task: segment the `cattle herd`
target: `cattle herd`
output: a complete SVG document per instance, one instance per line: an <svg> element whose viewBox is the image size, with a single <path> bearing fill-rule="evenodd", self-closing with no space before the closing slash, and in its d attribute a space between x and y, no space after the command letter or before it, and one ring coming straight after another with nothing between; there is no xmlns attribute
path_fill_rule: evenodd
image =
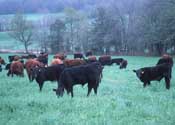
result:
<svg viewBox="0 0 175 125"><path fill-rule="evenodd" d="M56 54L54 55L50 65L48 65L48 53L41 53L37 57L35 54L21 55L8 56L9 62L7 65L3 58L0 57L0 73L3 70L2 65L5 65L5 70L8 70L7 75L13 77L13 75L18 75L16 76L24 77L24 70L25 68L30 82L36 80L39 86L39 89L41 92L45 81L57 81L58 87L55 89L53 89L58 97L63 96L64 92L65 91L73 97L73 86L77 84L84 85L87 83L88 89L87 97L93 88L95 94L97 94L97 90L102 78L103 74L102 74L104 66L109 65L109 66L113 64L119 65L120 69L126 68L128 63L126 59L120 58L113 58L109 55L105 55L101 56L97 59L97 57L93 55L91 51L90 51L85 54L86 58L82 53L74 53L74 59L68 59L65 54ZM160 58L155 66L141 68L133 71L143 84L144 87L151 84L153 80L159 81L164 78L166 87L168 90L170 87L170 83L173 64L173 58L170 56L165 54Z"/></svg>

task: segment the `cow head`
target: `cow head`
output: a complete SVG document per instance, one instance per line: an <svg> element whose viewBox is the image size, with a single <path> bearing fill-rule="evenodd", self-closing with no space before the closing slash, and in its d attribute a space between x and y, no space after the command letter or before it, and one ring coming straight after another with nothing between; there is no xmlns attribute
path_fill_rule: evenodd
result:
<svg viewBox="0 0 175 125"><path fill-rule="evenodd" d="M62 97L64 93L64 87L60 87L62 86L58 87L57 89L53 89L54 92L56 92L57 97Z"/></svg>
<svg viewBox="0 0 175 125"><path fill-rule="evenodd" d="M139 70L133 70L133 73L134 71L139 79L144 75L144 71L141 69L137 69Z"/></svg>
<svg viewBox="0 0 175 125"><path fill-rule="evenodd" d="M41 67L35 66L37 67L31 68L31 73L30 80L31 82L38 77L38 76L41 72Z"/></svg>

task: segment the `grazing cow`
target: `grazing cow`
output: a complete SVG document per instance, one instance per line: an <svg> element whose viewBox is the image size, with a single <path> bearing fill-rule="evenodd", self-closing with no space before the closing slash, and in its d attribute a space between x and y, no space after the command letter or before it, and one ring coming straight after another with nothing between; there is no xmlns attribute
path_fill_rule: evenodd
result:
<svg viewBox="0 0 175 125"><path fill-rule="evenodd" d="M163 63L167 63L171 65L173 68L173 58L169 55L164 54L158 61L156 65L163 64Z"/></svg>
<svg viewBox="0 0 175 125"><path fill-rule="evenodd" d="M127 60L123 60L120 64L120 68L119 66L120 69L126 68L128 63Z"/></svg>
<svg viewBox="0 0 175 125"><path fill-rule="evenodd" d="M8 56L9 62L16 61L17 61L21 58L17 55L11 55L13 56Z"/></svg>
<svg viewBox="0 0 175 125"><path fill-rule="evenodd" d="M74 53L74 59L78 58L82 59L83 58L84 60L84 57L82 53Z"/></svg>
<svg viewBox="0 0 175 125"><path fill-rule="evenodd" d="M122 58L113 58L115 59L111 59L111 64L115 63L116 65L120 65L124 59Z"/></svg>
<svg viewBox="0 0 175 125"><path fill-rule="evenodd" d="M87 63L83 60L79 59L67 59L63 61L63 63L66 67L70 67L75 66L86 64Z"/></svg>
<svg viewBox="0 0 175 125"><path fill-rule="evenodd" d="M87 60L88 63L94 62L98 61L97 60L96 56L89 56Z"/></svg>
<svg viewBox="0 0 175 125"><path fill-rule="evenodd" d="M66 59L66 55L64 54L58 54L54 55L54 58L57 59L65 60Z"/></svg>
<svg viewBox="0 0 175 125"><path fill-rule="evenodd" d="M57 96L63 96L64 90L65 89L69 95L70 92L72 97L73 97L73 86L77 84L81 84L83 87L87 82L88 86L88 91L87 95L88 97L93 87L95 94L97 94L97 89L101 80L103 67L102 66L99 62L95 62L85 65L77 66L69 68L67 68L62 72L59 80L58 87L57 89L53 89L53 91L55 91Z"/></svg>
<svg viewBox="0 0 175 125"><path fill-rule="evenodd" d="M15 73L18 77L19 76L24 77L24 64L19 61L13 61L10 66L9 72L7 74L8 77L11 73L12 78Z"/></svg>
<svg viewBox="0 0 175 125"><path fill-rule="evenodd" d="M45 65L43 66L48 66L48 54L46 53L42 53L38 56L37 60L42 63Z"/></svg>
<svg viewBox="0 0 175 125"><path fill-rule="evenodd" d="M5 65L6 64L4 59L1 57L0 58L0 64Z"/></svg>
<svg viewBox="0 0 175 125"><path fill-rule="evenodd" d="M11 61L10 63L9 63L5 66L5 70L9 70L10 72L10 67L12 63ZM16 61L20 61L24 66L25 69L24 60L21 59Z"/></svg>
<svg viewBox="0 0 175 125"><path fill-rule="evenodd" d="M144 83L143 86L146 87L146 85L150 85L151 84L150 82L154 80L159 81L163 78L165 79L166 84L166 88L168 89L170 88L170 84L171 76L172 68L170 64L163 63L165 64L156 65L158 66L149 67L141 68L137 70L133 70L136 74L139 79Z"/></svg>
<svg viewBox="0 0 175 125"><path fill-rule="evenodd" d="M85 55L86 57L91 56L92 56L92 51L87 51Z"/></svg>
<svg viewBox="0 0 175 125"><path fill-rule="evenodd" d="M37 67L32 69L32 73L31 78L32 81L35 79L39 86L40 91L42 91L43 85L45 81L58 81L60 77L60 75L64 69L65 68L64 64L58 64L60 65L56 65L45 67Z"/></svg>
<svg viewBox="0 0 175 125"><path fill-rule="evenodd" d="M61 59L57 58L56 58L52 60L51 65L63 64L63 61Z"/></svg>
<svg viewBox="0 0 175 125"><path fill-rule="evenodd" d="M110 55L104 55L99 57L99 61L103 66L106 65L111 65L112 64L111 57Z"/></svg>
<svg viewBox="0 0 175 125"><path fill-rule="evenodd" d="M30 83L32 81L31 76L31 71L34 67L38 66L39 67L43 67L44 65L40 62L35 59L30 59L26 61L25 66Z"/></svg>

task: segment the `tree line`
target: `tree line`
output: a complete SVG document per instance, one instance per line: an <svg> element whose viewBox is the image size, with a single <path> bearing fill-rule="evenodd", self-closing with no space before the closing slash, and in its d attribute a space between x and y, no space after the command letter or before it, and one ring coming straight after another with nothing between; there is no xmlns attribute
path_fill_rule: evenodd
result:
<svg viewBox="0 0 175 125"><path fill-rule="evenodd" d="M136 55L161 55L164 53L175 54L175 2L172 0L142 0L144 1L136 0L111 0L107 3L98 5L89 13L77 10L74 8L64 8L64 12L65 16L64 19L60 18L57 18L51 21L47 20L43 21L43 22L40 28L38 24L37 27L32 26L32 22L27 21L22 14L16 14L12 20L12 29L9 35L25 44L24 45L27 51L27 47L34 41L38 41L41 48L45 51L51 51L52 53L63 52L71 52L80 51L84 52L90 50L97 54Z"/></svg>

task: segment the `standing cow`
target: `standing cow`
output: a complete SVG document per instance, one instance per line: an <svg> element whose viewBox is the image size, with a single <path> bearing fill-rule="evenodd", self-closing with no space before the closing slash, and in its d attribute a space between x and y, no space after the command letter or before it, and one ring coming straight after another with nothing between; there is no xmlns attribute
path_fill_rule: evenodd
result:
<svg viewBox="0 0 175 125"><path fill-rule="evenodd" d="M46 67L37 67L32 69L31 81L33 81L35 79L39 86L39 90L42 91L43 85L45 81L58 81L60 77L60 75L64 69L66 67L62 64L58 64L60 65L54 65Z"/></svg>
<svg viewBox="0 0 175 125"><path fill-rule="evenodd" d="M88 91L87 95L88 97L93 87L95 94L97 94L97 90L100 82L101 80L103 67L102 66L99 62L95 62L85 65L77 66L69 68L66 68L61 74L57 89L53 89L53 91L55 91L57 96L63 96L64 90L65 89L69 95L70 92L72 97L73 97L73 86L77 84L81 84L82 86L86 84L87 82L88 86Z"/></svg>
<svg viewBox="0 0 175 125"><path fill-rule="evenodd" d="M11 75L13 78L14 73L15 74L18 76L24 77L24 64L22 62L18 61L13 61L10 66L10 68L7 74L7 76Z"/></svg>
<svg viewBox="0 0 175 125"><path fill-rule="evenodd" d="M169 64L163 63L165 64L160 64L156 66L151 67L147 67L141 68L137 70L133 70L136 74L137 76L140 80L141 81L144 83L143 86L146 87L146 86L151 84L151 81L156 80L156 81L160 81L163 77L165 80L166 84L166 88L168 89L170 88L170 84L171 76L172 66Z"/></svg>

